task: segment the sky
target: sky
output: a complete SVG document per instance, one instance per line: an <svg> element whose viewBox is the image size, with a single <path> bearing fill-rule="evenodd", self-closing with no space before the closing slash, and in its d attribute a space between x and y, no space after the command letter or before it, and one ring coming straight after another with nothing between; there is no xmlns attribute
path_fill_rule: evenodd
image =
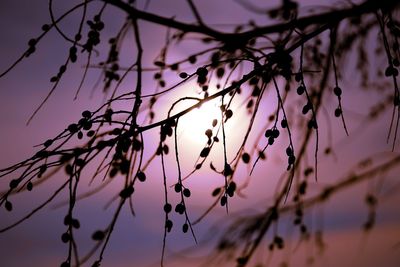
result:
<svg viewBox="0 0 400 267"><path fill-rule="evenodd" d="M309 210L305 219L310 229L319 229L322 220L325 248L321 254L312 240L300 240L297 228L292 227L293 214L282 217L277 230L287 239L287 245L283 251L271 253L266 249L273 236L269 233L253 263L280 267L283 262L296 266L306 266L312 262L316 266L397 266L400 261L400 221L397 167L397 172L382 173L372 181L343 191L323 205ZM28 126L26 122L52 87L49 78L57 73L59 67L68 55L69 45L53 30L37 45L37 52L17 65L10 73L0 79L0 169L31 156L45 140L53 137L80 118L82 110L95 110L105 99L101 88L94 88L99 75L98 68L89 69L87 78L77 99L73 100L81 79L85 62L82 58L67 71L59 86ZM335 155L330 157L321 156L319 163L319 180L310 182L310 191L317 192L326 185L333 184L350 173L362 171L357 164L359 159L373 155L379 161L398 154L398 147L393 153L386 139L391 113L386 111L375 123L365 123L369 108L382 98L383 92L360 89L351 70L352 58L346 62L349 72L341 75L341 83L344 89L343 104L350 136L346 136L339 120L332 115L337 100L326 101L326 110L331 119L320 124L321 148L327 147L330 129ZM207 266L211 264L231 267L233 262L214 257L213 249L222 233L233 220L262 211L271 203L281 174L286 168L286 158L281 152L285 145L281 142L267 151L267 160L257 165L248 186L242 191L243 195L234 197L230 203L230 213L218 206L194 228L199 244L195 244L192 235L180 232L183 217L173 214L175 226L167 238L165 266ZM162 174L158 157L149 167L146 173L148 180L135 186L134 201L135 217L131 214L128 206L124 207L105 254L102 266L159 266L161 255L164 224ZM65 191L48 206L20 225L0 235L0 264L7 267L28 266L58 266L67 256L67 246L61 242L61 235L65 230L63 220L68 208L64 203L68 196ZM0 4L0 72L5 69L26 50L28 40L40 34L42 25L50 20L46 0L3 0ZM76 213L82 223L77 235L81 256L89 251L94 244L90 237L95 230L104 228L112 217L118 202L112 201L109 208L103 209L119 191L122 181L115 178L102 192L78 202ZM219 102L214 102L180 120L179 143L183 174L190 173L206 139L203 133L198 134L214 117ZM260 24L272 23L264 17L247 11L234 0L194 1L208 25L229 32L232 24L243 23L251 19ZM0 229L22 217L49 196L67 178L62 174L58 174L30 192L24 192L13 197L14 210L10 213L0 206ZM192 191L192 197L188 199L189 215L193 221L213 203L211 192L223 182L222 177L204 168L188 180L186 184ZM165 30L148 23L140 24L145 49L144 60L146 66L151 67L165 39ZM148 11L187 22L195 21L187 4L184 0L149 1ZM173 101L185 94L198 96L195 82L190 82L160 98L157 104L157 118L162 118ZM230 154L240 144L244 131L243 123L249 119L245 111L237 115L227 126L228 137L227 141ZM369 213L364 201L366 192L378 191L377 219L375 228L367 234L361 229ZM124 21L124 13L108 7L104 14L104 39L113 36ZM172 61L188 57L190 53L199 49L197 35L171 50L169 56ZM255 132L262 130L267 117L274 109L272 93L262 104L262 115L256 121ZM120 65L128 67L136 57L130 46L134 43L132 32L126 38ZM300 15L307 14L310 7L326 11L333 1L300 1ZM165 158L169 185L173 185L176 180L176 164L171 154ZM73 14L59 25L70 35L74 34L79 16ZM78 1L54 1L55 13L57 17ZM153 149L157 146L157 129L145 134L146 148ZM144 93L152 93L155 89L151 73L144 76ZM243 166L238 169L237 184L245 183L250 169ZM222 146L216 148L210 160L217 166L221 166ZM136 79L132 75L121 87L121 91L130 91ZM7 189L11 177L0 178L0 193ZM166 79L169 85L180 80L175 73L167 73ZM94 64L104 60L104 55L94 55ZM170 195L174 204L179 200L171 187ZM264 1L252 1L256 5L265 7ZM98 49L102 53L108 45L102 43ZM123 103L121 108L129 109L132 103ZM92 187L82 186L82 194ZM233 104L239 106L244 100L240 99ZM280 1L271 1L269 5L273 6ZM96 179L94 186L100 185L101 181ZM375 43L366 44L372 50ZM194 71L189 65L184 71ZM141 8L146 1L138 1ZM84 266L91 266L92 259ZM94 4L96 11L101 5ZM312 162L312 151L308 158Z"/></svg>

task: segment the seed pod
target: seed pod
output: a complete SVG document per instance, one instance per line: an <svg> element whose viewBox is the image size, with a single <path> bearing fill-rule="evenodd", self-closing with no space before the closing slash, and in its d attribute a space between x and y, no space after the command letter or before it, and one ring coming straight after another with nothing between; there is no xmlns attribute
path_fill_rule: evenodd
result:
<svg viewBox="0 0 400 267"><path fill-rule="evenodd" d="M125 188L120 192L119 196L120 194L120 197L124 199L129 197L133 194L134 190L134 187L133 186L129 186Z"/></svg>
<svg viewBox="0 0 400 267"><path fill-rule="evenodd" d="M12 203L10 201L6 201L5 204L5 209L8 211L12 211L13 207Z"/></svg>
<svg viewBox="0 0 400 267"><path fill-rule="evenodd" d="M273 145L274 141L274 139L272 136L268 138L268 143L269 145Z"/></svg>
<svg viewBox="0 0 400 267"><path fill-rule="evenodd" d="M14 179L10 181L9 185L10 189L13 189L17 187L19 183L19 180L18 179Z"/></svg>
<svg viewBox="0 0 400 267"><path fill-rule="evenodd" d="M44 145L45 149L46 148L52 145L53 141L52 139L49 139L45 141L43 145Z"/></svg>
<svg viewBox="0 0 400 267"><path fill-rule="evenodd" d="M51 27L47 24L43 24L41 28L43 31L48 31L50 28Z"/></svg>
<svg viewBox="0 0 400 267"><path fill-rule="evenodd" d="M221 191L221 188L219 187L217 188L215 188L212 193L213 198L214 197L218 195Z"/></svg>
<svg viewBox="0 0 400 267"><path fill-rule="evenodd" d="M183 191L183 195L186 197L190 197L191 195L191 193L189 189L187 188L186 187Z"/></svg>
<svg viewBox="0 0 400 267"><path fill-rule="evenodd" d="M188 59L188 61L192 64L196 63L197 59L196 56L192 55L194 56L190 56Z"/></svg>
<svg viewBox="0 0 400 267"><path fill-rule="evenodd" d="M300 184L299 189L299 194L304 195L306 193L307 183L308 182L304 181Z"/></svg>
<svg viewBox="0 0 400 267"><path fill-rule="evenodd" d="M72 222L72 227L76 228L74 229L79 229L80 228L80 224L79 220L75 219L73 219Z"/></svg>
<svg viewBox="0 0 400 267"><path fill-rule="evenodd" d="M61 237L61 239L63 243L66 243L70 241L70 237L69 233L65 232L67 233L63 233Z"/></svg>
<svg viewBox="0 0 400 267"><path fill-rule="evenodd" d="M295 159L296 159L294 155L290 155L288 158L288 163L289 165L293 165L295 163Z"/></svg>
<svg viewBox="0 0 400 267"><path fill-rule="evenodd" d="M168 203L166 203L163 208L165 213L170 213L172 210L172 205Z"/></svg>
<svg viewBox="0 0 400 267"><path fill-rule="evenodd" d="M137 173L137 178L138 176L139 181L144 182L146 180L146 176L145 173L140 171L140 172Z"/></svg>
<svg viewBox="0 0 400 267"><path fill-rule="evenodd" d="M205 135L209 138L213 137L212 136L212 130L211 129L207 129L205 132Z"/></svg>
<svg viewBox="0 0 400 267"><path fill-rule="evenodd" d="M175 184L174 188L175 192L179 193L179 191L180 193L182 189L182 185L180 183L176 183L178 184Z"/></svg>
<svg viewBox="0 0 400 267"><path fill-rule="evenodd" d="M165 63L161 61L156 61L155 60L154 65L160 67L164 67L165 65Z"/></svg>
<svg viewBox="0 0 400 267"><path fill-rule="evenodd" d="M289 156L293 155L293 151L291 147L289 145L286 149L286 153L288 157Z"/></svg>
<svg viewBox="0 0 400 267"><path fill-rule="evenodd" d="M27 189L28 191L32 191L33 187L33 186L32 182L28 182L27 185Z"/></svg>
<svg viewBox="0 0 400 267"><path fill-rule="evenodd" d="M233 111L229 109L225 112L226 119L228 119L232 117L233 115Z"/></svg>
<svg viewBox="0 0 400 267"><path fill-rule="evenodd" d="M105 234L102 230L99 230L95 231L92 235L92 239L96 241L100 241L104 239L105 235Z"/></svg>
<svg viewBox="0 0 400 267"><path fill-rule="evenodd" d="M90 118L92 114L91 113L89 110L86 110L82 112L82 117L85 118Z"/></svg>
<svg viewBox="0 0 400 267"><path fill-rule="evenodd" d="M210 151L210 148L208 147L204 147L201 152L200 154L201 155L199 156L204 158L208 156Z"/></svg>
<svg viewBox="0 0 400 267"><path fill-rule="evenodd" d="M302 111L302 112L304 115L308 113L308 112L311 108L311 106L308 102L307 104L303 106Z"/></svg>
<svg viewBox="0 0 400 267"><path fill-rule="evenodd" d="M277 138L278 138L280 133L278 129L273 129L272 132L272 137Z"/></svg>
<svg viewBox="0 0 400 267"><path fill-rule="evenodd" d="M201 67L202 68L198 68L196 72L197 75L200 76L207 76L208 72L209 71L205 68Z"/></svg>
<svg viewBox="0 0 400 267"><path fill-rule="evenodd" d="M218 78L222 78L224 76L225 72L224 68L221 67L217 69L216 74Z"/></svg>
<svg viewBox="0 0 400 267"><path fill-rule="evenodd" d="M71 133L76 133L78 131L78 127L77 124L70 124L67 129L69 129L67 130Z"/></svg>
<svg viewBox="0 0 400 267"><path fill-rule="evenodd" d="M188 77L188 74L186 72L182 72L179 74L180 78L184 79Z"/></svg>
<svg viewBox="0 0 400 267"><path fill-rule="evenodd" d="M297 93L298 95L302 95L305 91L305 87L303 86L299 86L297 89Z"/></svg>
<svg viewBox="0 0 400 267"><path fill-rule="evenodd" d="M167 232L170 232L173 226L173 222L172 221L168 219L165 224L165 226L167 230Z"/></svg>
<svg viewBox="0 0 400 267"><path fill-rule="evenodd" d="M180 65L176 63L171 65L170 64L170 69L174 71L178 70L179 66Z"/></svg>
<svg viewBox="0 0 400 267"><path fill-rule="evenodd" d="M180 213L178 214L183 214L185 211L185 207L182 203L178 203L180 204L177 204L175 208L175 212Z"/></svg>
<svg viewBox="0 0 400 267"><path fill-rule="evenodd" d="M187 233L189 228L188 224L186 222L184 225L183 223L182 229L183 233Z"/></svg>
<svg viewBox="0 0 400 267"><path fill-rule="evenodd" d="M386 68L385 72L385 76L388 77L392 76L393 74L393 70L394 68L390 66Z"/></svg>
<svg viewBox="0 0 400 267"><path fill-rule="evenodd" d="M336 108L334 113L335 117L340 117L342 113L342 110L340 108Z"/></svg>
<svg viewBox="0 0 400 267"><path fill-rule="evenodd" d="M281 122L281 126L282 128L286 128L288 124L287 125L287 120L285 119L284 118Z"/></svg>
<svg viewBox="0 0 400 267"><path fill-rule="evenodd" d="M334 90L334 94L339 97L341 96L342 92L341 88L339 87L335 87Z"/></svg>
<svg viewBox="0 0 400 267"><path fill-rule="evenodd" d="M242 159L245 164L246 162L246 164L250 162L250 155L247 153L243 153L242 155Z"/></svg>
<svg viewBox="0 0 400 267"><path fill-rule="evenodd" d="M227 202L227 200L226 196L222 196L220 200L220 202L221 206L225 206Z"/></svg>

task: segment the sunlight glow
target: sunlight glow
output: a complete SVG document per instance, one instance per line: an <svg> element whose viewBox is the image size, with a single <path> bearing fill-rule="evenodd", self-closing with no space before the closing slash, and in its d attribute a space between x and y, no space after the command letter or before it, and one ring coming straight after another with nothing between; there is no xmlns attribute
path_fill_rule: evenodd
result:
<svg viewBox="0 0 400 267"><path fill-rule="evenodd" d="M221 112L218 106L218 103L214 101L214 102L205 103L199 108L193 110L181 119L179 123L182 130L181 134L186 138L194 143L203 145L207 142L208 138L205 133L206 130L209 129L216 131L217 127L213 127L212 124L214 119L217 119L219 124L221 117Z"/></svg>

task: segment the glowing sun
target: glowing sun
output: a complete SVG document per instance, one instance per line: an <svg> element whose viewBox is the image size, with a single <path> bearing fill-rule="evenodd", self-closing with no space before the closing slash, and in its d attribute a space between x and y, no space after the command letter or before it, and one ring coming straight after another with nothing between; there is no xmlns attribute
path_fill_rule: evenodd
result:
<svg viewBox="0 0 400 267"><path fill-rule="evenodd" d="M208 102L193 110L180 119L179 123L182 130L181 132L184 138L188 138L189 140L198 144L204 144L208 139L206 131L210 129L215 133L221 118L221 112L217 102ZM207 133L210 134L209 131ZM218 122L218 124L215 123Z"/></svg>

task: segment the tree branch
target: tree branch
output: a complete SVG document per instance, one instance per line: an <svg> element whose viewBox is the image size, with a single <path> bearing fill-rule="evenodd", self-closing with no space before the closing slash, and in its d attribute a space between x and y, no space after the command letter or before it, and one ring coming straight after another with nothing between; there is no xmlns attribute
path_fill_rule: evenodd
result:
<svg viewBox="0 0 400 267"><path fill-rule="evenodd" d="M258 28L241 33L224 33L213 29L203 25L195 25L182 22L147 12L139 10L128 4L119 0L103 0L103 1L119 8L124 11L132 17L179 30L185 32L189 32L200 33L214 38L220 41L226 42L233 40L249 40L252 38L266 34L282 32L290 29L297 28L303 29L311 25L320 24L334 24L346 18L359 16L363 14L372 13L381 8L390 9L399 5L399 1L387 0L376 1L370 0L358 5L349 8L331 11L301 18L291 21Z"/></svg>

